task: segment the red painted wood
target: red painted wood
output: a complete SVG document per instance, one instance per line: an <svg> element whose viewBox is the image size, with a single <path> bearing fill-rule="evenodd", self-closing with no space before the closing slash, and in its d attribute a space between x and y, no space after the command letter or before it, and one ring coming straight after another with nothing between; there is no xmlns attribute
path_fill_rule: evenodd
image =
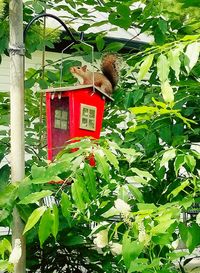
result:
<svg viewBox="0 0 200 273"><path fill-rule="evenodd" d="M71 117L70 122L71 132L70 136L71 138L89 136L94 138L97 139L100 137L101 127L102 129L102 124L104 109L105 101L102 97L98 92L93 93L93 92L92 88L88 88L86 89L82 89L73 91L72 96L71 107L70 111L71 113ZM96 130L94 131L83 129L80 128L80 112L81 106L80 108L81 103L97 107L96 126Z"/></svg>
<svg viewBox="0 0 200 273"><path fill-rule="evenodd" d="M47 91L46 96L46 106L47 128L47 136L48 158L49 160L53 160L58 152L63 149L64 145L66 145L66 141L76 137L81 137L88 136L97 139L101 136L100 135L102 124L103 116L105 101L102 96L98 91L94 93L92 87L87 88L81 88L77 90L59 92L54 94L54 99L51 99L51 94L53 93ZM80 117L81 103L97 107L96 124L96 130L94 131L83 129L80 128ZM55 109L65 110L69 110L69 122L67 130L60 129L54 128L55 114ZM58 93L62 95L59 100ZM92 165L95 164L91 158Z"/></svg>
<svg viewBox="0 0 200 273"><path fill-rule="evenodd" d="M53 157L52 152L52 128L51 111L51 95L50 91L49 94L47 91L46 96L46 112L47 128L47 148L48 160L52 160Z"/></svg>

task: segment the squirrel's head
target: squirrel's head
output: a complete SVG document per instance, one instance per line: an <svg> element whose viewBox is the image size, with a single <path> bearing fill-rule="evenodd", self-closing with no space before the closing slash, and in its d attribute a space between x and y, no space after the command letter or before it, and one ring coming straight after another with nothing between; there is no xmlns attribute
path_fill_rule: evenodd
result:
<svg viewBox="0 0 200 273"><path fill-rule="evenodd" d="M85 65L81 67L79 66L75 66L70 68L70 72L73 74L76 74L81 75L87 71L87 65Z"/></svg>

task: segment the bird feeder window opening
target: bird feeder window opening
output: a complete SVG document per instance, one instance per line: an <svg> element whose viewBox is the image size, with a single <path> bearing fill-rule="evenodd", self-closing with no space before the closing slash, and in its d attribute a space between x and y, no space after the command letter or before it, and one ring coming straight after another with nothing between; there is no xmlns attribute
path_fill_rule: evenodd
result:
<svg viewBox="0 0 200 273"><path fill-rule="evenodd" d="M97 109L96 107L84 104L81 104L81 109L80 114L81 112L80 121L80 128L83 129L94 131L96 130L96 119Z"/></svg>
<svg viewBox="0 0 200 273"><path fill-rule="evenodd" d="M57 109L56 111L55 109L55 118L54 127L58 129L67 130L68 128L68 111L62 110Z"/></svg>

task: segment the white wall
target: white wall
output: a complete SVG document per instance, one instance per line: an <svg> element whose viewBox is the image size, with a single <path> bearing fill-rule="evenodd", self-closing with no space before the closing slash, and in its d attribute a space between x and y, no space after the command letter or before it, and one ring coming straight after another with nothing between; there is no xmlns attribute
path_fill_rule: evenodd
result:
<svg viewBox="0 0 200 273"><path fill-rule="evenodd" d="M2 56L2 61L0 65L0 91L8 91L9 93L9 86L10 82L9 75L9 65L10 67L9 61L9 57L5 56ZM36 51L36 52L32 54L32 59L27 59L26 57L25 65L26 69L27 69L31 67L37 69L41 67L42 59L42 52L40 51ZM51 59L49 60L55 61L59 59L61 59L62 56L61 53L50 52L46 52L46 59ZM66 56L66 54L63 55Z"/></svg>

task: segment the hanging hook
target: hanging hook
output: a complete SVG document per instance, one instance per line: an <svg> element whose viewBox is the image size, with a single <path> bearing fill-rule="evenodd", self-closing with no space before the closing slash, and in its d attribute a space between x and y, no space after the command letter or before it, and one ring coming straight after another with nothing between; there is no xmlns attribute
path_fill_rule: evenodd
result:
<svg viewBox="0 0 200 273"><path fill-rule="evenodd" d="M27 32L33 23L39 19L43 17L50 17L58 21L64 28L68 35L71 39L73 44L76 44L81 43L79 42L83 40L83 32L81 32L80 36L80 40L76 40L71 32L64 22L58 17L52 14L44 13L42 14L40 14L34 17L26 26L24 30L24 43L25 41L25 40Z"/></svg>

